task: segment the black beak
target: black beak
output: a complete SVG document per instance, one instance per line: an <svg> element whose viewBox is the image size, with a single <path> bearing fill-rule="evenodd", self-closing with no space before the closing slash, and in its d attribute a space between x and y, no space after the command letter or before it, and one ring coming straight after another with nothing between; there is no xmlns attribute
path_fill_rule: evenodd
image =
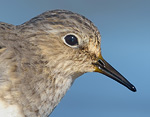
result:
<svg viewBox="0 0 150 117"><path fill-rule="evenodd" d="M100 57L96 63L94 63L92 64L96 67L95 72L98 72L103 74L109 77L123 85L129 89L134 92L136 92L136 88L126 79L116 70L107 62L101 57Z"/></svg>

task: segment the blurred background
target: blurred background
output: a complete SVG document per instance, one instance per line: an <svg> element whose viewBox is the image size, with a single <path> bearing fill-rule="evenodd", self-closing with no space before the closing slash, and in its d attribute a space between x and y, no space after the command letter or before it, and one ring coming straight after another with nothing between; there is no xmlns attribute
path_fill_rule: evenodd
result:
<svg viewBox="0 0 150 117"><path fill-rule="evenodd" d="M78 78L54 111L51 115L51 117L117 117L150 117L150 62L150 0L73 0L17 0L0 0L0 21L5 22L12 24L17 25L21 24L38 15L43 12L48 10L59 9L63 9L70 10L77 13L81 14L85 16L89 19L97 26L100 31L102 38L101 46L102 48L102 54L105 59L122 74L133 84L137 87L137 92L132 92L125 87L121 85L107 77L101 74L95 73L87 73L82 76Z"/></svg>

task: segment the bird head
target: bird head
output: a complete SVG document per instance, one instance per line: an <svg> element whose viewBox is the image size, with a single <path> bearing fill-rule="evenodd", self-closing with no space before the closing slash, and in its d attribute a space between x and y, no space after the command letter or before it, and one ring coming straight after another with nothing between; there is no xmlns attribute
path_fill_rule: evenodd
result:
<svg viewBox="0 0 150 117"><path fill-rule="evenodd" d="M47 66L50 68L54 68L52 72L56 74L62 74L65 76L71 76L75 78L86 72L96 72L101 73L109 77L125 86L129 89L133 91L136 91L135 87L116 70L107 62L106 62L102 56L100 47L101 37L99 32L92 22L83 16L80 15L69 11L63 10L56 10L52 11L49 11L42 14L32 19L24 24L22 25L34 26L34 32L36 29L36 38L33 39L40 49L40 54L44 56L44 57L47 62ZM31 30L32 34L34 33Z"/></svg>

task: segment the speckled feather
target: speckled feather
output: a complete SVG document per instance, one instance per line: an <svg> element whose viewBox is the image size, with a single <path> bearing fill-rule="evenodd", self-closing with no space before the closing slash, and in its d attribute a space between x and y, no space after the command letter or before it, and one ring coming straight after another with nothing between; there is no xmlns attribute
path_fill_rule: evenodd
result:
<svg viewBox="0 0 150 117"><path fill-rule="evenodd" d="M21 25L16 26L0 22L0 115L10 116L10 113L14 117L46 117L50 114L60 101L72 84L77 77L87 72L94 72L94 66L90 63L96 61L96 57L100 54L100 35L97 29L92 22L85 18L85 17L69 11L63 10L55 10L53 11L48 11L40 15ZM75 34L79 37L80 42L80 46L77 48L72 48L63 43L63 37L68 33Z"/></svg>

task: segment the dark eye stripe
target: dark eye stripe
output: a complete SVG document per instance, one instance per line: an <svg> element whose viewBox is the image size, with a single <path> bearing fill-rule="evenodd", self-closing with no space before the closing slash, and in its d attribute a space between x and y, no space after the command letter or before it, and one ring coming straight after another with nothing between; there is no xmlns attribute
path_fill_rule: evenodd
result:
<svg viewBox="0 0 150 117"><path fill-rule="evenodd" d="M72 35L68 35L64 38L66 43L71 46L78 45L78 40L76 36Z"/></svg>

